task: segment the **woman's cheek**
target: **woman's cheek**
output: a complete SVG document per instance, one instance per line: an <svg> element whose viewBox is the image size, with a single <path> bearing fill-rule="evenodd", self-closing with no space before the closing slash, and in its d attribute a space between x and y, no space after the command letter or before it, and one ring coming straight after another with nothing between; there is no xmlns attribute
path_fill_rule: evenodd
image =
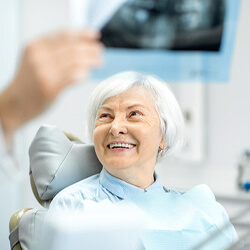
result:
<svg viewBox="0 0 250 250"><path fill-rule="evenodd" d="M100 144L102 143L103 145L105 137L108 135L108 131L109 131L107 124L104 124L96 126L96 128L94 130L94 144Z"/></svg>

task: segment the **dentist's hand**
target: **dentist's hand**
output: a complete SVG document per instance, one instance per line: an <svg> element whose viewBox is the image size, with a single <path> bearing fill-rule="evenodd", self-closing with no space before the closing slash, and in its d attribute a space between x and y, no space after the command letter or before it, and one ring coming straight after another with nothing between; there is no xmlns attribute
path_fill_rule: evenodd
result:
<svg viewBox="0 0 250 250"><path fill-rule="evenodd" d="M14 132L22 125L42 112L47 109L61 91L63 89L69 85L85 78L91 69L98 67L101 63L101 54L103 46L99 41L99 33L89 30L81 31L66 31L43 37L34 41L27 46L24 52L17 72L13 80L4 92L0 94L0 118L6 142L10 140Z"/></svg>

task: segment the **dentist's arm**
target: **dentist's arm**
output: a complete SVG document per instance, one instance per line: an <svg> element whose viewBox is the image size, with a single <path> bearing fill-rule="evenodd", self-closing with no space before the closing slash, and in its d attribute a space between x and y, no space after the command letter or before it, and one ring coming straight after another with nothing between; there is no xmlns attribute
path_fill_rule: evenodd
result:
<svg viewBox="0 0 250 250"><path fill-rule="evenodd" d="M102 44L98 41L99 37L99 33L89 30L81 31L67 31L58 33L43 37L34 41L27 46L24 52L17 72L10 85L0 95L0 117L3 133L6 143L11 140L14 133L20 126L41 113L48 108L62 90L69 85L80 80L84 79L91 69L95 68L101 64L101 58Z"/></svg>

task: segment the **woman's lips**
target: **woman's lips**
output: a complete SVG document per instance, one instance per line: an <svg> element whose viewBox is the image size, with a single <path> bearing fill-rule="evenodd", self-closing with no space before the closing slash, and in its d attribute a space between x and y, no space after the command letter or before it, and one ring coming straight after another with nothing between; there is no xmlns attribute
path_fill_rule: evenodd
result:
<svg viewBox="0 0 250 250"><path fill-rule="evenodd" d="M130 150L134 148L135 146L136 148L136 145L132 143L124 142L111 142L113 143L109 143L107 146L110 150L115 151L119 151Z"/></svg>

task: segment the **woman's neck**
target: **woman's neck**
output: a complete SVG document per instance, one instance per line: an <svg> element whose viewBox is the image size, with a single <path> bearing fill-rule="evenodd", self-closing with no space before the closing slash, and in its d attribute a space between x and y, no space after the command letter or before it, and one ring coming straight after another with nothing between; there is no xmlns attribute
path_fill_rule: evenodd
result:
<svg viewBox="0 0 250 250"><path fill-rule="evenodd" d="M141 171L130 169L129 170L125 169L114 169L106 168L105 166L105 170L111 175L128 183L142 189L146 189L147 188L153 184L155 180L154 175L154 170L152 171Z"/></svg>

